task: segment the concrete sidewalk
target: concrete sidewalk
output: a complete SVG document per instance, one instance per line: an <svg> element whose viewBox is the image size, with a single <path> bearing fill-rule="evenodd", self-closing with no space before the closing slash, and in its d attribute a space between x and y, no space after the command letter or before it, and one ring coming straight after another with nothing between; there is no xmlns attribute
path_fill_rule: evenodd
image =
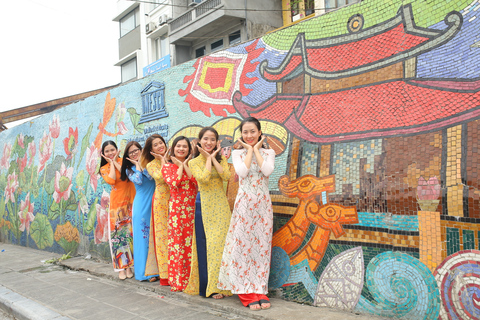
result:
<svg viewBox="0 0 480 320"><path fill-rule="evenodd" d="M314 307L272 298L272 308L268 310L252 311L242 306L236 296L218 300L170 292L168 287L160 287L158 283L140 282L133 279L119 280L111 265L78 257L62 261L58 264L44 264L45 260L61 258L59 254L36 250L19 246L0 243L0 308L14 315L16 319L118 319L190 319L194 320L213 319L292 319L300 320L321 319L370 320L376 317L336 311L332 309Z"/></svg>

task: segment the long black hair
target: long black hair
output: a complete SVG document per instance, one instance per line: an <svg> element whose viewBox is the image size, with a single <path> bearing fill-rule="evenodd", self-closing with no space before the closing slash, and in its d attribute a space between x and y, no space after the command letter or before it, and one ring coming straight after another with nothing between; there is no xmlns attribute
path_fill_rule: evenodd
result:
<svg viewBox="0 0 480 320"><path fill-rule="evenodd" d="M219 140L219 135L217 131L212 127L205 127L199 132L198 137L197 147L201 147L201 143L200 142L206 132L210 131L210 132L214 133L216 140L217 144ZM220 163L222 156L220 152L216 155L215 159ZM194 153L193 158L196 158L200 153L198 149L199 148L196 148ZM216 145L212 151L213 152L217 150L217 146Z"/></svg>
<svg viewBox="0 0 480 320"><path fill-rule="evenodd" d="M184 136L178 136L173 142L170 151L170 156L173 157L175 156L174 151L176 145L179 141L184 140L187 142L188 148L188 154L186 155L186 159L192 152L192 147L188 138ZM173 163L171 160L168 162Z"/></svg>
<svg viewBox="0 0 480 320"><path fill-rule="evenodd" d="M101 151L101 155L103 155L104 155L104 151L107 146L110 145L114 146L117 151L118 151L118 148L115 142L111 140L106 140L102 145ZM103 156L101 156L101 159L100 168L102 167L108 163L107 160L104 159ZM100 169L99 168L99 172L97 173L100 173Z"/></svg>
<svg viewBox="0 0 480 320"><path fill-rule="evenodd" d="M128 179L126 171L127 169L131 169L132 165L133 167L134 165L128 158L129 149L133 146L134 146L138 147L141 152L142 148L141 145L136 141L130 141L126 146L124 152L122 164L120 172L120 178L122 181L126 181ZM141 158L137 159L140 160L140 159Z"/></svg>

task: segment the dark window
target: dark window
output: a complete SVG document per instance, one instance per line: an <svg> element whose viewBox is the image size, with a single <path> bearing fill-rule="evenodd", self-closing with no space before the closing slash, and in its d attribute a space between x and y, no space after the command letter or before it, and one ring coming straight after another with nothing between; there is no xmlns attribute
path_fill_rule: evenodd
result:
<svg viewBox="0 0 480 320"><path fill-rule="evenodd" d="M241 34L240 30L234 32L229 35L229 45L231 46L233 45L241 42Z"/></svg>
<svg viewBox="0 0 480 320"><path fill-rule="evenodd" d="M195 50L195 58L198 58L204 56L206 53L206 47L204 46L202 47L201 47Z"/></svg>
<svg viewBox="0 0 480 320"><path fill-rule="evenodd" d="M313 14L315 11L315 1L313 0L305 0L305 12L306 16Z"/></svg>
<svg viewBox="0 0 480 320"><path fill-rule="evenodd" d="M223 39L219 39L221 40L216 41L211 44L211 51L213 52L219 50L223 48Z"/></svg>

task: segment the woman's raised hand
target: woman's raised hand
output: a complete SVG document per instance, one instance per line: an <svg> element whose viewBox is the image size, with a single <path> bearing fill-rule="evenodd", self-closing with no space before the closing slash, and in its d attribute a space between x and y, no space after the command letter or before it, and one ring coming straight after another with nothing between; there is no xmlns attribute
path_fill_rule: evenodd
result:
<svg viewBox="0 0 480 320"><path fill-rule="evenodd" d="M175 157L171 157L172 162L178 166L179 167L183 166L183 162L182 162Z"/></svg>
<svg viewBox="0 0 480 320"><path fill-rule="evenodd" d="M101 155L107 162L107 163L111 164L118 159L118 157L119 151L117 150L114 157L112 158L110 158L106 157L102 152Z"/></svg>
<svg viewBox="0 0 480 320"><path fill-rule="evenodd" d="M202 147L198 146L197 145L197 149L200 153L201 154L206 158L207 158L207 160L210 155L209 153L205 151Z"/></svg>
<svg viewBox="0 0 480 320"><path fill-rule="evenodd" d="M112 163L112 159L108 158L102 153L101 152L101 156L107 161L107 163L111 164Z"/></svg>
<svg viewBox="0 0 480 320"><path fill-rule="evenodd" d="M115 162L117 162L119 154L120 154L120 150L117 150L114 156L112 161Z"/></svg>
<svg viewBox="0 0 480 320"><path fill-rule="evenodd" d="M266 137L262 135L262 139L255 144L254 149L259 150L263 145L263 143L266 138Z"/></svg>
<svg viewBox="0 0 480 320"><path fill-rule="evenodd" d="M136 166L138 165L138 160L134 160L127 157L126 159L130 161L130 162Z"/></svg>
<svg viewBox="0 0 480 320"><path fill-rule="evenodd" d="M253 149L251 148L253 147L248 144L242 141L241 138L238 138L238 142L246 149L247 149L247 151L251 149Z"/></svg>
<svg viewBox="0 0 480 320"><path fill-rule="evenodd" d="M162 155L158 153L152 152L152 151L150 152L152 156L154 156L155 159L160 161L162 164L162 165L166 163L169 159L168 154L170 150L170 148L168 148L164 155Z"/></svg>
<svg viewBox="0 0 480 320"><path fill-rule="evenodd" d="M216 155L220 152L221 148L221 141L219 141L217 142L217 146L216 150L213 151L210 156L212 157L212 159L216 158Z"/></svg>
<svg viewBox="0 0 480 320"><path fill-rule="evenodd" d="M191 153L194 154L196 153L196 149L199 148L199 147L195 141L196 139L192 140L190 142L191 149Z"/></svg>
<svg viewBox="0 0 480 320"><path fill-rule="evenodd" d="M188 164L192 157L192 156L191 152L190 154L183 162L183 163L179 161L181 163L185 166L188 166Z"/></svg>

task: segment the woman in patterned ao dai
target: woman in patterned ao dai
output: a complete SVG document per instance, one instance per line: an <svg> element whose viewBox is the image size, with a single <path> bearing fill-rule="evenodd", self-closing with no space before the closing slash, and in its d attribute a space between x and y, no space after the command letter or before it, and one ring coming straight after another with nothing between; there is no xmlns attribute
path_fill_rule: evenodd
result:
<svg viewBox="0 0 480 320"><path fill-rule="evenodd" d="M217 299L232 295L230 291L217 289L219 270L227 233L231 218L231 214L224 186L224 181L228 181L230 177L230 172L226 158L220 155L219 135L215 128L205 127L199 133L199 143L197 147L196 157L189 164L193 175L196 179L199 187L195 210L195 236L193 244L192 267L189 284L185 292L191 294L196 294Z"/></svg>
<svg viewBox="0 0 480 320"><path fill-rule="evenodd" d="M197 183L190 170L188 163L191 157L191 146L187 137L180 136L174 140L172 145L173 155L171 158L172 163L166 163L162 169L162 174L166 182L170 187L169 213L168 224L168 279L171 287L171 291L183 291L188 283L191 269L192 247L195 205L195 200L197 193Z"/></svg>
<svg viewBox="0 0 480 320"><path fill-rule="evenodd" d="M146 140L142 155L141 163L147 170L150 175L154 178L156 185L153 203L152 221L150 231L149 249L145 274L150 275L159 274L160 280L160 285L168 286L168 258L167 251L168 235L167 231L168 221L168 204L170 197L170 189L163 177L162 173L162 169L166 162L165 156L168 151L165 141L159 134L154 134Z"/></svg>
<svg viewBox="0 0 480 320"><path fill-rule="evenodd" d="M132 182L128 181L121 181L120 174L122 159L118 158L119 151L114 141L109 140L103 143L101 153L102 158L100 172L104 181L112 186L110 197L108 231L109 229L109 241L114 271L119 272L119 278L123 280L134 277L131 268L133 265L133 251L132 228L131 220L132 216L132 205L135 195L135 188Z"/></svg>
<svg viewBox="0 0 480 320"><path fill-rule="evenodd" d="M273 211L268 186L269 176L274 170L275 151L262 147L265 138L262 136L260 122L256 119L251 117L246 119L239 125L242 137L239 141L244 148L232 152L233 164L239 177L239 188L225 245L220 271L218 287L223 290L229 290L238 295L244 306L249 306L251 310L270 309L270 303L267 296L271 254L273 221Z"/></svg>

